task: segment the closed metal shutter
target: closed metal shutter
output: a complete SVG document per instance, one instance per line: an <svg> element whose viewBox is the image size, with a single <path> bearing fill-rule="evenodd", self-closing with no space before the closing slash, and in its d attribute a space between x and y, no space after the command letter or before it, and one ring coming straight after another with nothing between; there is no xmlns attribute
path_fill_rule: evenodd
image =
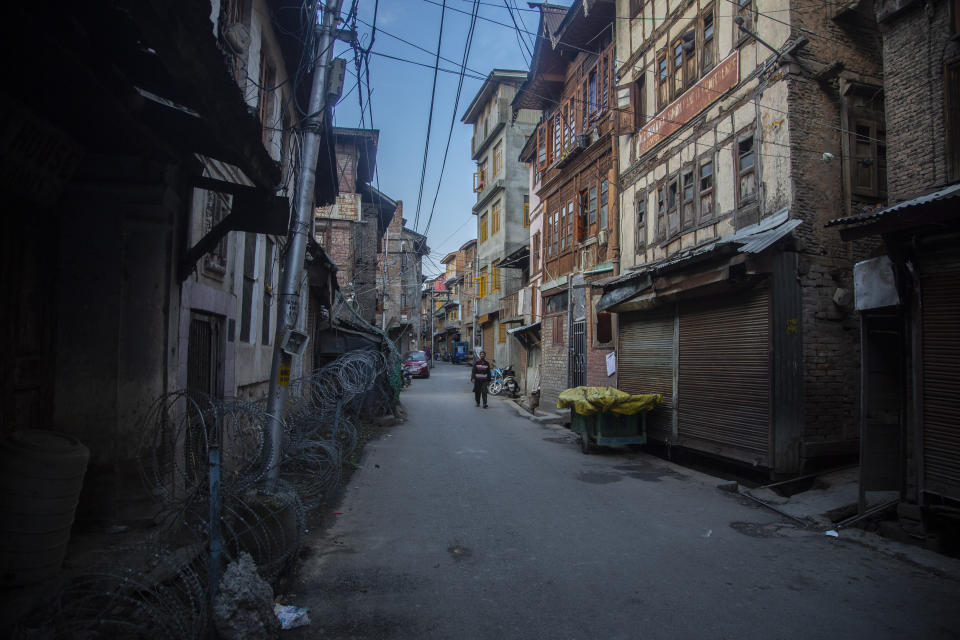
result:
<svg viewBox="0 0 960 640"><path fill-rule="evenodd" d="M628 313L620 315L621 325L618 359L619 386L621 390L636 394L660 393L665 402L647 416L647 438L665 441L673 441L674 353L674 313L672 305L668 310Z"/></svg>
<svg viewBox="0 0 960 640"><path fill-rule="evenodd" d="M683 445L768 467L773 466L770 451L771 430L770 425L771 376L770 365L770 298L768 289L760 289L736 296L681 303L679 324L678 435Z"/></svg>
<svg viewBox="0 0 960 640"><path fill-rule="evenodd" d="M954 498L960 498L960 387L957 382L960 376L960 335L957 328L960 324L960 263L955 258L944 260L927 260L921 263L922 310L923 404L923 458L924 490Z"/></svg>

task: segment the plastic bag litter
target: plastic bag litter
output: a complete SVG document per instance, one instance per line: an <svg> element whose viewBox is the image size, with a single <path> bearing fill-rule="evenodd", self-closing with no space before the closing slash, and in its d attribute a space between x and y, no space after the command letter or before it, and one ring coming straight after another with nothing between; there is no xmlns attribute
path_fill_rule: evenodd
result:
<svg viewBox="0 0 960 640"><path fill-rule="evenodd" d="M632 394L610 387L595 387L581 386L568 389L560 393L557 403L558 408L571 408L580 415L591 415L601 412L610 412L623 415L632 415L654 408L663 402L662 394Z"/></svg>
<svg viewBox="0 0 960 640"><path fill-rule="evenodd" d="M835 530L829 530L825 532L825 535L831 537L835 538L839 538L839 533Z"/></svg>
<svg viewBox="0 0 960 640"><path fill-rule="evenodd" d="M308 609L291 605L283 605L275 602L274 607L274 612L281 624L281 628L285 630L309 625L311 622L308 615Z"/></svg>

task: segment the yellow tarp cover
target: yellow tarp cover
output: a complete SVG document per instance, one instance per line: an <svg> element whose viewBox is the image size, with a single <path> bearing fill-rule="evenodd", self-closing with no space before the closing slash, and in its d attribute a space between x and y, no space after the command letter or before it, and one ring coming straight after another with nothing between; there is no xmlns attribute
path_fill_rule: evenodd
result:
<svg viewBox="0 0 960 640"><path fill-rule="evenodd" d="M632 394L610 387L593 387L581 386L567 389L558 396L557 408L572 408L577 413L583 415L592 415L599 412L610 412L623 415L631 415L652 409L664 401L661 394Z"/></svg>

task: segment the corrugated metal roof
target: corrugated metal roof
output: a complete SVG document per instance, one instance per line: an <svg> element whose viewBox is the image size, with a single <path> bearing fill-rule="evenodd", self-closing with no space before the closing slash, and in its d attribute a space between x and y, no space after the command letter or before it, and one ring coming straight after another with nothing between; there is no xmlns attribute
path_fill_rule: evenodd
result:
<svg viewBox="0 0 960 640"><path fill-rule="evenodd" d="M960 182L940 190L878 210L860 214L831 220L826 223L826 227L841 225L862 223L880 218L889 214L924 205L936 201L960 198Z"/></svg>
<svg viewBox="0 0 960 640"><path fill-rule="evenodd" d="M541 325L541 321L537 321L514 329L508 329L507 333L512 335L513 334L530 330L537 327Z"/></svg>
<svg viewBox="0 0 960 640"><path fill-rule="evenodd" d="M633 268L628 272L598 283L608 291L651 273L661 273L669 268L694 262L698 258L726 249L731 250L735 249L737 253L761 253L789 234L802 223L802 219L789 219L789 209L784 208L756 224L745 227L730 235L720 238L713 242L661 261Z"/></svg>

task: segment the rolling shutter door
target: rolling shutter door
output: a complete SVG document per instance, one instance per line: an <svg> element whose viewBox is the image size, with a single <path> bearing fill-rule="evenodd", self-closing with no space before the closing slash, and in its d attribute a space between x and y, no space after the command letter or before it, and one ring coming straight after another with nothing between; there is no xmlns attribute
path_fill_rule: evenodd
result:
<svg viewBox="0 0 960 640"><path fill-rule="evenodd" d="M682 445L769 467L773 464L770 454L770 403L771 395L770 346L770 298L768 289L751 291L733 298L713 298L681 304L679 326L678 435Z"/></svg>
<svg viewBox="0 0 960 640"><path fill-rule="evenodd" d="M647 438L665 441L673 441L674 352L674 313L672 305L668 311L622 314L618 356L619 384L620 389L629 393L640 394L661 393L665 402L647 416Z"/></svg>
<svg viewBox="0 0 960 640"><path fill-rule="evenodd" d="M960 264L953 258L934 264L929 260L921 264L922 309L923 405L923 490L954 498L960 498L960 398L957 381L960 376L960 336L957 331L960 321Z"/></svg>
<svg viewBox="0 0 960 640"><path fill-rule="evenodd" d="M482 347L486 353L488 360L492 362L495 357L495 353L494 324L492 321L487 324L482 326Z"/></svg>

